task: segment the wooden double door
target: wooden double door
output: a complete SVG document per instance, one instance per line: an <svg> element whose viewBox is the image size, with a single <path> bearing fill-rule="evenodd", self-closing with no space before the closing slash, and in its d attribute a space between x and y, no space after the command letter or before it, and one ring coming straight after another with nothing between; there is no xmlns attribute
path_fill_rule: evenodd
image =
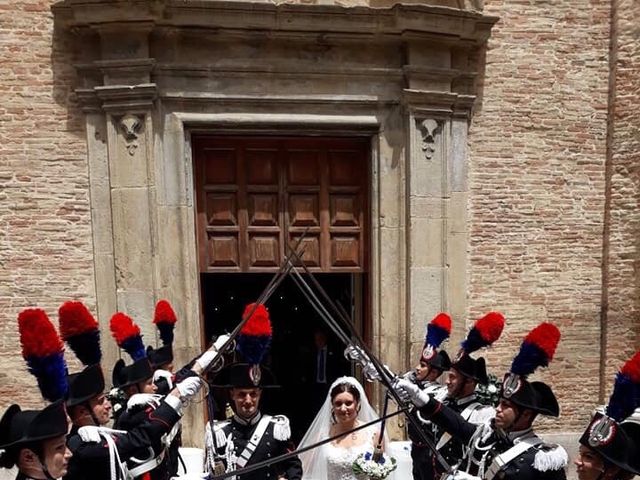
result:
<svg viewBox="0 0 640 480"><path fill-rule="evenodd" d="M363 272L367 270L367 241L369 157L369 140L365 138L204 136L194 137L195 178L197 193L197 219L200 272L267 272L276 270L286 252L285 242L294 245L304 231L304 260L311 270L322 272Z"/></svg>

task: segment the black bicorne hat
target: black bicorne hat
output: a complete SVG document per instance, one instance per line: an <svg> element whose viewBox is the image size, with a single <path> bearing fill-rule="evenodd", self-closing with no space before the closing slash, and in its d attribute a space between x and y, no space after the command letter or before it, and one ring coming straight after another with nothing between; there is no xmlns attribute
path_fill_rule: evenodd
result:
<svg viewBox="0 0 640 480"><path fill-rule="evenodd" d="M532 410L538 413L549 416L558 417L560 413L559 404L551 388L545 383L538 381L530 382L521 376L510 373L506 375L502 385L501 396L502 397L520 407Z"/></svg>
<svg viewBox="0 0 640 480"><path fill-rule="evenodd" d="M122 388L139 383L144 382L151 378L152 378L154 370L148 358L144 357L127 366L122 358L116 362L112 374L113 387Z"/></svg>
<svg viewBox="0 0 640 480"><path fill-rule="evenodd" d="M147 357L148 357L154 370L169 363L173 362L173 353L171 345L166 345L155 349L151 346L148 346L146 350Z"/></svg>
<svg viewBox="0 0 640 480"><path fill-rule="evenodd" d="M274 388L279 386L275 384L275 378L272 372L268 369L258 364L242 363L234 363L223 368L213 379L212 386L224 388Z"/></svg>
<svg viewBox="0 0 640 480"><path fill-rule="evenodd" d="M532 410L540 414L557 417L560 412L557 400L550 387L542 382L528 382L527 377L540 367L546 367L553 358L561 336L559 329L554 324L543 322L531 330L523 340L519 352L514 358L509 372L505 375L501 389L501 397L520 407Z"/></svg>
<svg viewBox="0 0 640 480"><path fill-rule="evenodd" d="M590 448L615 465L629 472L640 474L640 350L631 359L626 362L616 376L612 393L603 412L596 413L580 440L581 444Z"/></svg>
<svg viewBox="0 0 640 480"><path fill-rule="evenodd" d="M105 381L101 366L98 363L84 368L81 372L72 374L68 376L69 390L66 405L70 407L81 404L103 393L105 389Z"/></svg>
<svg viewBox="0 0 640 480"><path fill-rule="evenodd" d="M451 367L451 361L446 351L440 350L431 360L427 362L431 367L439 370L443 372L448 371Z"/></svg>
<svg viewBox="0 0 640 480"><path fill-rule="evenodd" d="M600 455L607 461L628 472L640 475L640 424L633 422L625 422L619 423L598 411L579 440L580 444L592 449Z"/></svg>
<svg viewBox="0 0 640 480"><path fill-rule="evenodd" d="M482 357L475 359L465 353L463 351L451 365L450 368L458 371L467 377L472 379L481 384L486 385L488 382L488 378L485 359Z"/></svg>
<svg viewBox="0 0 640 480"><path fill-rule="evenodd" d="M40 410L32 410L22 411L18 405L11 405L0 420L0 448L7 449L27 443L55 438L67 434L68 430L67 416L63 401L59 400Z"/></svg>

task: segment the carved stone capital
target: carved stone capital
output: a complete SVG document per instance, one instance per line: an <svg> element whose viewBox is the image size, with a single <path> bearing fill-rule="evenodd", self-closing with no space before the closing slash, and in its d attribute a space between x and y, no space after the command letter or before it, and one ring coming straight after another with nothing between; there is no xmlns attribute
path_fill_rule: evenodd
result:
<svg viewBox="0 0 640 480"><path fill-rule="evenodd" d="M436 137L440 134L442 123L434 119L429 118L427 119L417 119L416 121L418 130L420 131L422 139L422 150L427 160L431 160L436 150Z"/></svg>
<svg viewBox="0 0 640 480"><path fill-rule="evenodd" d="M144 118L145 117L128 113L118 119L118 129L123 135L128 153L132 156L135 154L135 151L138 147L138 137L144 126Z"/></svg>
<svg viewBox="0 0 640 480"><path fill-rule="evenodd" d="M97 94L101 100L103 109L115 115L124 115L128 113L143 114L152 108L157 95L157 88L155 84L151 83L150 84L99 86L94 87Z"/></svg>

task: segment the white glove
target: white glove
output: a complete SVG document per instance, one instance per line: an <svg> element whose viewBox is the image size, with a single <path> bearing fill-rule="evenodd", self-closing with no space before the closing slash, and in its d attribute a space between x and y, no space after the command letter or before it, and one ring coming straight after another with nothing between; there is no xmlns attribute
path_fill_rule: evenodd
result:
<svg viewBox="0 0 640 480"><path fill-rule="evenodd" d="M100 427L96 426L83 426L78 429L78 434L84 442L89 442L100 443L101 441Z"/></svg>
<svg viewBox="0 0 640 480"><path fill-rule="evenodd" d="M430 396L427 391L422 390L414 383L403 378L399 378L393 383L392 387L403 401L409 401L419 408L425 406L430 400Z"/></svg>
<svg viewBox="0 0 640 480"><path fill-rule="evenodd" d="M211 363L219 356L219 351L211 349L204 352L195 362L200 368L202 371L206 370Z"/></svg>
<svg viewBox="0 0 640 480"><path fill-rule="evenodd" d="M202 379L196 376L192 376L185 379L176 385L177 390L179 391L181 400L186 401L190 400L192 398L199 392L203 385Z"/></svg>
<svg viewBox="0 0 640 480"><path fill-rule="evenodd" d="M163 379L167 382L170 391L173 387L173 374L170 372L165 370L159 369L154 372L153 379L153 383L156 383L158 379Z"/></svg>
<svg viewBox="0 0 640 480"><path fill-rule="evenodd" d="M172 394L168 394L164 399L164 402L172 408L178 415L182 416L182 411L184 406L180 398Z"/></svg>
<svg viewBox="0 0 640 480"><path fill-rule="evenodd" d="M226 342L227 342L230 337L229 335L223 334L218 337L214 343L214 347L218 352L222 347Z"/></svg>
<svg viewBox="0 0 640 480"><path fill-rule="evenodd" d="M162 399L162 395L154 394L133 394L127 402L127 410L137 406L144 406L148 405L153 407L155 410L160 404Z"/></svg>
<svg viewBox="0 0 640 480"><path fill-rule="evenodd" d="M459 472L456 472L452 475L447 476L445 480L482 480L480 477L474 476L462 471L457 471Z"/></svg>
<svg viewBox="0 0 640 480"><path fill-rule="evenodd" d="M227 335L220 335L216 340L211 348L204 352L195 362L202 370L206 370L212 362L213 363L220 354L219 352L222 347L227 341L230 337Z"/></svg>

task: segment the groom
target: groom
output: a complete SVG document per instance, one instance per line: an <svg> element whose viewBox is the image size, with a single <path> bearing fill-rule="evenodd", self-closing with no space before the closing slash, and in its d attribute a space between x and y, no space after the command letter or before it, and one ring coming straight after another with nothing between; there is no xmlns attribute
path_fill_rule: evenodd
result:
<svg viewBox="0 0 640 480"><path fill-rule="evenodd" d="M291 432L288 418L282 415L270 416L262 413L259 408L263 388L273 387L273 380L269 371L257 364L237 363L225 367L214 380L215 386L228 388L234 415L228 420L214 422L213 433L208 423L206 437L207 465L210 471L218 473L222 466L226 472L239 470L265 460L273 458L291 451L289 439ZM239 473L235 478L240 480L282 479L297 480L302 479L302 466L297 456L288 459L246 474Z"/></svg>

